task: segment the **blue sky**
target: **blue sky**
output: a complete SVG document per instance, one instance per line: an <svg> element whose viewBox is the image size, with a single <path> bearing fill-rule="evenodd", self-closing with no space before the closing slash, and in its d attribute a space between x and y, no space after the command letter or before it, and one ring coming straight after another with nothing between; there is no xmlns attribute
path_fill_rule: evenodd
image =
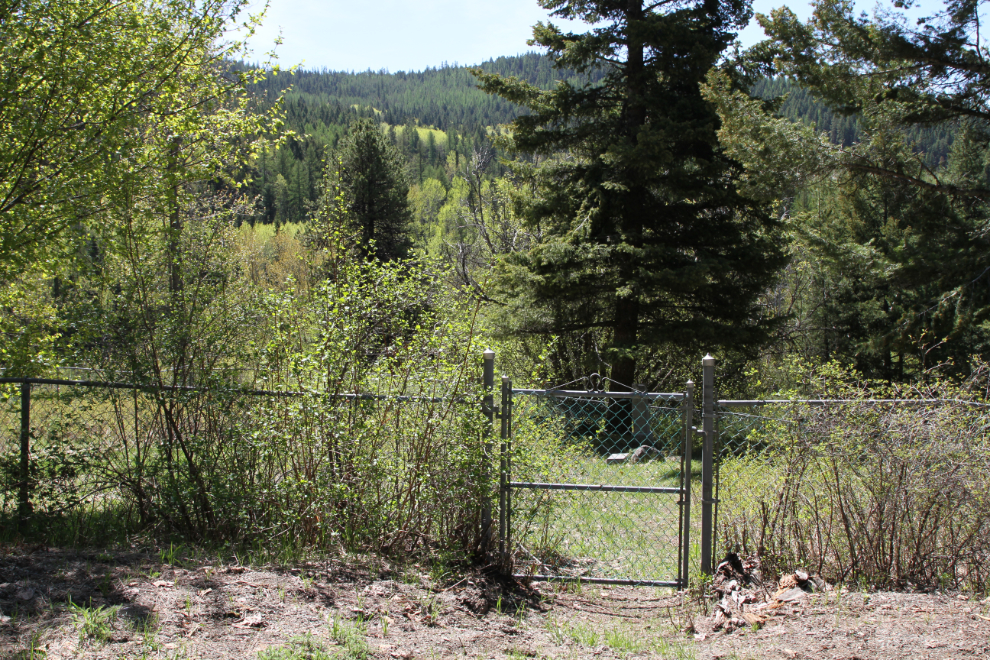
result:
<svg viewBox="0 0 990 660"><path fill-rule="evenodd" d="M549 17L533 0L503 0L484 2L480 0L380 0L372 3L355 0L272 0L266 19L254 43L255 60L261 60L281 30L283 42L277 49L282 66L300 64L307 69L413 71L448 63L474 64L503 55L513 55L531 50L526 44L533 24ZM780 0L754 0L754 11L765 13L786 3L803 19L810 14L809 3ZM762 31L755 22L739 36L745 46L762 39ZM873 9L873 3L859 0L860 9ZM928 7L938 6L937 0L921 0ZM261 5L261 0L253 0L255 12ZM890 7L890 0L881 0L882 5ZM572 29L581 29L582 23Z"/></svg>

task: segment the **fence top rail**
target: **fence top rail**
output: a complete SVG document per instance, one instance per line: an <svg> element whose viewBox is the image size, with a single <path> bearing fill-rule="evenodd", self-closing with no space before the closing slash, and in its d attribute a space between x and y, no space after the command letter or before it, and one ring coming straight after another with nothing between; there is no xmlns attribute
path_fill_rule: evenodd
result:
<svg viewBox="0 0 990 660"><path fill-rule="evenodd" d="M798 404L814 406L823 406L835 404L851 404L860 403L883 404L930 404L953 403L985 408L990 408L990 404L959 399L760 399L758 400L720 400L716 403L721 406L756 406L780 404Z"/></svg>
<svg viewBox="0 0 990 660"><path fill-rule="evenodd" d="M654 400L681 400L685 398L685 394L681 393L630 392L602 392L578 390L536 389L512 388L512 394L521 394L564 398L633 399L631 398Z"/></svg>
<svg viewBox="0 0 990 660"><path fill-rule="evenodd" d="M127 389L151 392L163 391L172 392L218 392L233 393L252 396L293 397L312 395L312 392L246 389L232 387L228 389L213 389L189 386L162 386L100 381L38 378L18 378L0 377L0 384L30 384L87 387L109 389ZM387 395L364 393L314 393L318 395L340 400L366 400L389 401L417 401L438 403L448 401L455 403L466 403L468 399L461 397L433 397L410 395Z"/></svg>

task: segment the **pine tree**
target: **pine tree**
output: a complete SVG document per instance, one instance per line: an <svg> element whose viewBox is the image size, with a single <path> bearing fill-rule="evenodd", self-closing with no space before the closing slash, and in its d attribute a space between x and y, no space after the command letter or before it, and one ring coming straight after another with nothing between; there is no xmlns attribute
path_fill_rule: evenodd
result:
<svg viewBox="0 0 990 660"><path fill-rule="evenodd" d="M386 134L374 120L364 119L354 123L329 160L324 188L328 191L340 190L342 195L329 197L326 201L332 208L328 209L333 215L351 224L360 234L362 249L374 244L369 254L381 260L387 260L404 257L409 246L409 225L412 218L407 199L409 187L404 175L401 156Z"/></svg>
<svg viewBox="0 0 990 660"><path fill-rule="evenodd" d="M856 302L882 310L871 324L864 324L862 311L850 307L846 317L860 328L855 332L840 331L842 343L856 345L856 363L867 375L888 378L927 377L934 365L944 374L963 377L990 354L990 291L988 286L990 243L990 185L985 168L990 142L990 109L987 104L990 74L979 37L981 0L951 0L936 14L916 20L896 11L861 14L843 0L815 0L813 17L804 24L786 7L758 18L771 39L752 48L746 59L799 84L838 113L858 117L861 141L835 154L831 199L843 202L836 221L859 230L844 241L847 253L877 254L869 280L856 291ZM947 160L948 167L933 170L918 141L927 135L942 146L936 162ZM878 366L869 364L869 359L892 352L898 355ZM848 270L837 264L836 272L847 276Z"/></svg>
<svg viewBox="0 0 990 660"><path fill-rule="evenodd" d="M612 336L604 357L611 362L611 378L627 385L637 382L636 362L646 349L664 346L713 350L718 346L753 347L768 338L769 321L759 318L755 299L771 284L784 259L777 240L777 224L765 209L736 190L741 167L722 152L716 139L719 118L698 87L750 14L747 0L708 0L650 4L637 0L539 0L556 17L596 24L587 34L563 33L551 24L536 24L532 43L547 48L558 69L569 68L585 74L606 71L597 82L589 76L587 83L561 82L550 92L523 82L474 70L484 90L525 106L531 111L513 122L511 148L546 159L535 172L538 190L526 210L527 221L545 236L533 249L509 259L510 284L517 295L519 313L533 309L526 331L564 333L604 327Z"/></svg>

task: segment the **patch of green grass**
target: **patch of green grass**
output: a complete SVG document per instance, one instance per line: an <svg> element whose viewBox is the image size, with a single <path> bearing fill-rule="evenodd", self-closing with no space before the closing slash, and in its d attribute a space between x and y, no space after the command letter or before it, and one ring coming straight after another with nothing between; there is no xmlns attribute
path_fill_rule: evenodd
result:
<svg viewBox="0 0 990 660"><path fill-rule="evenodd" d="M604 644L616 651L623 653L638 653L648 648L641 636L641 631L634 631L622 628L614 628L604 632L603 638Z"/></svg>
<svg viewBox="0 0 990 660"><path fill-rule="evenodd" d="M513 492L512 534L520 546L527 548L532 555L516 557L522 573L530 567L543 574L582 573L591 577L673 580L678 576L678 549L680 514L677 495L669 493L561 490L557 491L520 489ZM680 462L660 460L646 463L609 465L602 456L585 456L571 464L566 474L556 474L549 480L564 483L602 484L622 486L680 487Z"/></svg>
<svg viewBox="0 0 990 660"><path fill-rule="evenodd" d="M651 646L653 652L666 660L695 660L696 656L694 649L689 643L683 642L665 637L661 636L653 638Z"/></svg>
<svg viewBox="0 0 990 660"><path fill-rule="evenodd" d="M99 643L106 643L112 639L114 621L119 617L120 605L114 606L87 607L74 604L70 599L68 606L70 611L81 642L91 639Z"/></svg>
<svg viewBox="0 0 990 660"><path fill-rule="evenodd" d="M280 647L267 649L258 653L257 660L333 660L334 656L329 652L321 642L310 635L292 638L289 643Z"/></svg>
<svg viewBox="0 0 990 660"><path fill-rule="evenodd" d="M601 642L601 636L599 632L592 627L581 624L566 624L563 628L564 632L574 643L593 648L598 647Z"/></svg>
<svg viewBox="0 0 990 660"><path fill-rule="evenodd" d="M564 626L554 617L548 617L545 624L548 632L552 640L558 645L562 645L566 642L567 634Z"/></svg>
<svg viewBox="0 0 990 660"><path fill-rule="evenodd" d="M365 631L361 623L353 624L338 616L332 618L330 622L330 631L332 639L343 647L344 655L341 657L345 660L368 660L372 655L365 636Z"/></svg>

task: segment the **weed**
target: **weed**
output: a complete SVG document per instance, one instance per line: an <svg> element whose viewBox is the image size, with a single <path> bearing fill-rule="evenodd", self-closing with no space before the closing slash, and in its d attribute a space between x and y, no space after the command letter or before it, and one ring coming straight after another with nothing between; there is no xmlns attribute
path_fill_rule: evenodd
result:
<svg viewBox="0 0 990 660"><path fill-rule="evenodd" d="M267 649L257 654L258 660L332 660L334 656L329 653L321 642L309 635L292 638L288 644L275 648Z"/></svg>
<svg viewBox="0 0 990 660"><path fill-rule="evenodd" d="M105 599L113 591L113 579L111 573L108 572L103 575L97 586L98 589Z"/></svg>
<svg viewBox="0 0 990 660"><path fill-rule="evenodd" d="M380 613L380 624L382 632L382 636L385 637L388 635L388 628L391 621L389 615L389 611L386 606Z"/></svg>
<svg viewBox="0 0 990 660"><path fill-rule="evenodd" d="M112 625L119 615L120 605L108 607L102 606L94 608L73 604L70 598L68 606L73 618L73 622L79 634L80 642L90 638L99 643L109 642L112 637Z"/></svg>
<svg viewBox="0 0 990 660"><path fill-rule="evenodd" d="M590 647L598 647L601 639L600 634L592 628L581 624L568 625L565 629L567 634L575 643Z"/></svg>
<svg viewBox="0 0 990 660"><path fill-rule="evenodd" d="M536 656L534 653L530 651L521 650L517 649L511 649L507 651L507 656L508 660L528 660Z"/></svg>
<svg viewBox="0 0 990 660"><path fill-rule="evenodd" d="M551 617L546 620L546 627L551 638L557 645L563 645L566 640L566 636L564 628L556 618Z"/></svg>
<svg viewBox="0 0 990 660"><path fill-rule="evenodd" d="M132 622L132 627L136 634L140 635L143 646L147 647L150 651L155 651L159 650L161 646L157 640L158 619L156 613L150 612L147 615L135 618Z"/></svg>
<svg viewBox="0 0 990 660"><path fill-rule="evenodd" d="M34 633L31 638L30 644L29 648L14 654L11 660L45 660L47 653L44 649L40 648L40 633Z"/></svg>
<svg viewBox="0 0 990 660"><path fill-rule="evenodd" d="M619 628L614 628L605 632L604 637L604 641L605 645L617 651L628 653L636 653L643 650L644 646L640 640L630 631Z"/></svg>
<svg viewBox="0 0 990 660"><path fill-rule="evenodd" d="M365 637L365 631L361 623L352 624L339 617L333 617L330 622L331 636L336 643L344 647L344 659L349 660L367 660L372 655Z"/></svg>
<svg viewBox="0 0 990 660"><path fill-rule="evenodd" d="M159 555L160 563L168 565L174 565L178 554L182 548L181 543L177 548L174 544L170 543L169 548L159 550Z"/></svg>
<svg viewBox="0 0 990 660"><path fill-rule="evenodd" d="M526 607L525 603L521 603L516 607L515 622L516 627L521 627L524 622L526 614Z"/></svg>
<svg viewBox="0 0 990 660"><path fill-rule="evenodd" d="M667 637L658 637L653 640L653 652L666 660L693 660L696 656L693 648L688 645L680 643Z"/></svg>

